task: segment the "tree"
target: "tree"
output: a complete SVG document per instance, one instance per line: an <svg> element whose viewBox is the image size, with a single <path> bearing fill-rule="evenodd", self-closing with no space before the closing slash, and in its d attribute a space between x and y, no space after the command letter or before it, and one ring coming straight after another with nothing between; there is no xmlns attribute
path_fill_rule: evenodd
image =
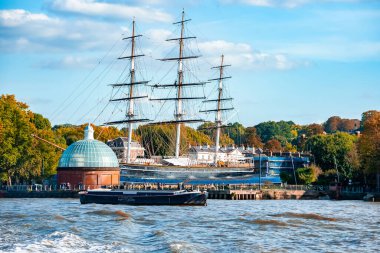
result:
<svg viewBox="0 0 380 253"><path fill-rule="evenodd" d="M322 125L314 123L312 124L308 125L304 128L304 132L308 138L309 137L316 135L321 134L322 134L324 130Z"/></svg>
<svg viewBox="0 0 380 253"><path fill-rule="evenodd" d="M322 172L322 170L317 166L313 164L308 167L302 168L297 169L298 182L302 184L304 184L308 185L314 182L316 182L319 176Z"/></svg>
<svg viewBox="0 0 380 253"><path fill-rule="evenodd" d="M234 142L234 143L238 145L244 144L248 141L245 139L246 133L246 128L241 124L237 122L233 123L234 124L229 123L227 128L225 128L226 135L231 138Z"/></svg>
<svg viewBox="0 0 380 253"><path fill-rule="evenodd" d="M244 135L245 144L248 146L258 147L261 148L263 147L263 143L262 143L260 138L257 134L256 128L254 127L249 127L245 129L245 137Z"/></svg>
<svg viewBox="0 0 380 253"><path fill-rule="evenodd" d="M360 121L357 119L343 119L337 116L331 116L324 124L324 130L328 133L334 133L337 131L349 132L354 130L359 129L360 125Z"/></svg>
<svg viewBox="0 0 380 253"><path fill-rule="evenodd" d="M202 124L196 129L200 132L210 137L212 139L215 134L216 124L213 122L206 122Z"/></svg>
<svg viewBox="0 0 380 253"><path fill-rule="evenodd" d="M140 136L143 147L146 149L148 155L172 156L175 151L175 139L176 137L175 126L171 125L145 125L143 126L139 126L137 130L136 129L136 134ZM194 145L213 144L212 140L208 136L201 132L197 131L191 127L183 126L181 131L182 133L180 142L181 150L180 154L184 154L188 152L189 145L196 146ZM221 139L221 144L228 141L223 135ZM230 139L229 142L233 142Z"/></svg>
<svg viewBox="0 0 380 253"><path fill-rule="evenodd" d="M338 116L331 116L324 124L324 130L328 133L333 133L337 131L341 120L342 119Z"/></svg>
<svg viewBox="0 0 380 253"><path fill-rule="evenodd" d="M255 127L257 131L258 136L260 137L261 141L265 143L272 139L276 139L280 142L283 147L285 147L287 143L292 143L292 142L297 136L297 130L295 130L299 127L293 123L295 122L289 121L281 121L277 122L271 121L267 121L269 122L264 122L257 125Z"/></svg>
<svg viewBox="0 0 380 253"><path fill-rule="evenodd" d="M359 129L360 125L360 121L356 119L341 119L341 120L338 126L338 130L341 131L348 132Z"/></svg>
<svg viewBox="0 0 380 253"><path fill-rule="evenodd" d="M315 158L316 165L320 166L324 172L328 170L337 168L337 172L345 178L352 178L353 174L357 168L354 167L350 160L350 156L353 156L352 152L355 152L355 148L357 137L343 132L339 132L331 135L316 135L307 140L307 145L310 149Z"/></svg>
<svg viewBox="0 0 380 253"><path fill-rule="evenodd" d="M205 143L204 141L210 142L209 141L209 140L204 140L205 139L204 138L203 134L208 136L209 138L213 143L210 143L210 144L214 145L215 144L216 134L216 124L213 122L206 122L202 124L197 128L198 132L192 128L188 127L188 129L194 131L198 133L198 135L193 134L193 136L198 136L198 137L202 136L201 139L203 139L203 140L198 140L194 139L193 140L189 140L190 144L195 145ZM230 138L228 132L225 130L230 128L229 127L227 128L221 128L220 137L220 141L219 145L221 146L226 145L230 145L236 143L234 140Z"/></svg>
<svg viewBox="0 0 380 253"><path fill-rule="evenodd" d="M376 183L377 189L380 189L380 111L368 111L362 114L363 130L358 145L359 149L359 153L361 164L366 174L376 173L377 178Z"/></svg>
<svg viewBox="0 0 380 253"><path fill-rule="evenodd" d="M56 148L48 144L42 142L32 137L32 133L47 140L55 142L56 138L50 128L50 122L41 115L32 113L26 104L16 100L14 95L2 95L0 98L0 158L1 178L11 185L13 180L22 180L37 179L43 176L49 176L55 173L55 169L57 165L60 153Z"/></svg>
<svg viewBox="0 0 380 253"><path fill-rule="evenodd" d="M281 151L282 149L281 143L277 140L275 139L271 139L273 140L269 140L266 144L265 142L264 148L265 150L276 151Z"/></svg>

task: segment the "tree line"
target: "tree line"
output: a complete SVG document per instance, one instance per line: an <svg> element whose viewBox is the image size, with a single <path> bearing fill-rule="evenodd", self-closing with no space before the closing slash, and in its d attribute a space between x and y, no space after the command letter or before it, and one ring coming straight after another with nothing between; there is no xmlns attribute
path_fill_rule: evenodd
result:
<svg viewBox="0 0 380 253"><path fill-rule="evenodd" d="M237 122L226 125L221 131L221 146L230 145L254 147L272 151L309 152L313 154L313 162L317 168L311 168L307 171L300 171L299 176L306 178L303 182L315 181L328 182L338 175L342 181L350 179L369 184L375 183L375 173L379 176L380 160L380 111L369 111L363 113L361 120L355 119L346 119L335 116L331 117L321 124L298 125L291 121L269 121L260 123L254 126L246 127ZM33 179L40 180L55 174L61 151L50 144L37 140L32 134L39 136L64 148L77 141L83 139L83 131L86 124L76 126L68 124L52 126L48 119L37 113L33 113L25 103L16 100L15 95L1 95L0 100L0 175L2 182L6 181L10 184L15 181L21 182ZM158 155L165 156L174 154L175 128L170 125L142 125L133 131L133 140L141 143L146 150L147 155ZM184 155L190 146L203 145L214 145L216 130L214 122L205 122L196 129L187 126L183 127L181 138L181 150ZM95 138L103 142L122 136L126 136L127 129L123 128L94 126Z"/></svg>

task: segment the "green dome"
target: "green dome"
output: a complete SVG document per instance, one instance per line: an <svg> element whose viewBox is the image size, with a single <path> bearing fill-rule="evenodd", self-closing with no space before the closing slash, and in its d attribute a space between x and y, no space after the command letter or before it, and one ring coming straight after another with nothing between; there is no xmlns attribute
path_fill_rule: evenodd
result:
<svg viewBox="0 0 380 253"><path fill-rule="evenodd" d="M63 153L60 159L58 167L62 168L73 167L94 167L98 168L105 167L119 167L118 159L113 151L109 146L102 142L93 139L93 130L91 126L85 127L85 139L76 142L70 145Z"/></svg>

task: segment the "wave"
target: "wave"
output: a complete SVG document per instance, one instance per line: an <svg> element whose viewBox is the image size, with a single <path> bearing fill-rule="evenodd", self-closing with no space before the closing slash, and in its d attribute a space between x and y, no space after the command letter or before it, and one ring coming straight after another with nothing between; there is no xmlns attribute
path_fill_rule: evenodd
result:
<svg viewBox="0 0 380 253"><path fill-rule="evenodd" d="M109 216L117 216L120 217L116 220L125 220L130 218L132 216L128 213L124 212L120 210L115 211L105 210L94 210L96 211L92 211L85 213L88 214L102 215Z"/></svg>
<svg viewBox="0 0 380 253"><path fill-rule="evenodd" d="M65 218L63 216L59 215L55 215L54 218L56 220L65 220Z"/></svg>
<svg viewBox="0 0 380 253"><path fill-rule="evenodd" d="M272 225L281 226L285 226L289 225L287 223L275 220L271 220L255 219L257 220L253 220L249 222L252 223L260 225Z"/></svg>
<svg viewBox="0 0 380 253"><path fill-rule="evenodd" d="M270 216L277 217L283 217L296 218L311 219L316 220L333 221L337 221L338 219L330 217L328 217L313 213L300 213L287 212L280 214L275 214Z"/></svg>
<svg viewBox="0 0 380 253"><path fill-rule="evenodd" d="M105 245L100 244L93 241L87 241L79 236L68 232L55 231L42 239L43 240L33 242L28 244L19 244L13 245L16 247L11 251L16 253L21 252L73 252L115 252L115 246L117 247L118 245L109 244ZM130 252L130 250L125 248L120 250L124 252Z"/></svg>
<svg viewBox="0 0 380 253"><path fill-rule="evenodd" d="M210 250L204 247L202 247L199 245L194 244L186 242L180 241L176 241L178 242L172 242L169 244L169 248L171 253L185 253L190 252L188 253L197 252L210 252Z"/></svg>
<svg viewBox="0 0 380 253"><path fill-rule="evenodd" d="M243 218L239 218L239 221L244 222L251 224L264 225L272 225L281 226L285 226L289 225L287 223L275 220L268 220L262 219L248 220Z"/></svg>
<svg viewBox="0 0 380 253"><path fill-rule="evenodd" d="M165 235L165 232L160 230L156 230L158 231L154 231L153 234L155 236L156 236L160 237Z"/></svg>

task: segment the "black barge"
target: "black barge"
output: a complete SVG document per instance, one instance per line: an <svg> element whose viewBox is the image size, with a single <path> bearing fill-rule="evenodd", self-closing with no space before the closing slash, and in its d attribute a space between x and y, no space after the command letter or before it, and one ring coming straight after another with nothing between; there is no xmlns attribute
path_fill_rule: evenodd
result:
<svg viewBox="0 0 380 253"><path fill-rule="evenodd" d="M94 203L99 204L115 204L138 205L195 205L202 206L206 205L207 197L207 192L182 190L178 191L152 190L142 190L138 191L130 190L120 190L98 189L93 189L95 190L90 190L79 193L81 205L82 204Z"/></svg>

